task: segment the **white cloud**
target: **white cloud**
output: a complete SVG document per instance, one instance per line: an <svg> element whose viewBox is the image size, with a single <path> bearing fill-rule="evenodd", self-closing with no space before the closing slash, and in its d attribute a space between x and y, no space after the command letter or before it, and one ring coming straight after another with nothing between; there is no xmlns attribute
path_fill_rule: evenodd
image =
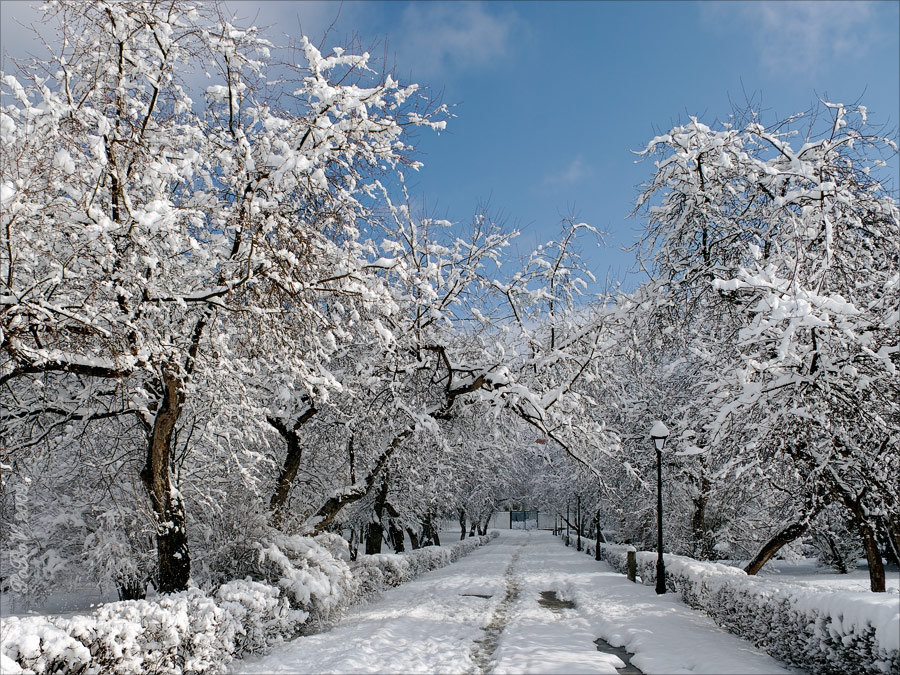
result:
<svg viewBox="0 0 900 675"><path fill-rule="evenodd" d="M553 188L560 188L573 185L592 175L593 171L592 167L579 155L572 160L567 166L560 171L545 176L544 180L544 184Z"/></svg>
<svg viewBox="0 0 900 675"><path fill-rule="evenodd" d="M703 21L726 33L743 32L749 35L756 50L760 65L769 71L789 74L819 74L825 72L837 60L849 59L854 61L862 59L883 28L879 24L877 2L865 0L838 1L830 2L801 0L787 1L767 1L762 2L720 3L699 3Z"/></svg>
<svg viewBox="0 0 900 675"><path fill-rule="evenodd" d="M481 67L509 54L511 39L519 23L518 15L510 11L501 12L489 4L469 2L411 3L404 10L398 30L392 33L391 42L398 49L401 65L412 69L415 78L445 77L457 71Z"/></svg>

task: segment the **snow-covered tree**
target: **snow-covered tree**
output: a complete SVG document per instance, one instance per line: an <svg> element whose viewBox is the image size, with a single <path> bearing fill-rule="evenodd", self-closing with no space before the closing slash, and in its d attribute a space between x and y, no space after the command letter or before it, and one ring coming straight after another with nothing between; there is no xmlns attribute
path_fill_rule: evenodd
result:
<svg viewBox="0 0 900 675"><path fill-rule="evenodd" d="M287 100L282 85L269 76L272 45L253 28L241 30L222 17L216 6L150 2L56 2L46 7L61 28L60 47L47 68L38 62L3 78L2 192L3 247L2 375L5 442L3 461L15 474L20 455L34 446L54 442L72 424L119 417L135 418L143 434L133 449L145 459L139 474L155 517L158 588L163 592L184 588L191 573L183 494L175 462L194 429L204 429L207 445L226 456L233 453L230 436L259 434L265 418L245 430L246 416L222 415L217 401L258 395L248 377L275 360L291 373L296 391L329 385L321 365L343 336L340 322L327 312L334 298L349 296L373 303L388 299L359 228L372 209L376 176L407 161L406 127L443 125L417 106L416 87L373 76L367 54L321 53L306 38L300 42L307 64L296 72L297 87ZM197 67L213 80L198 99L185 78ZM263 345L241 349L233 338L236 330L261 333Z"/></svg>
<svg viewBox="0 0 900 675"><path fill-rule="evenodd" d="M875 534L886 525L896 533L898 457L898 306L900 302L900 224L896 199L878 179L886 157L897 150L893 140L868 129L865 107L823 103L797 144L802 115L767 128L752 114L742 126L727 124L715 131L695 119L652 140L643 154L657 156L655 175L637 202L647 217L647 230L639 254L653 277L654 312L665 329L691 332L691 352L703 356L711 385L707 409L716 413L706 427L710 452L733 451L743 467L757 466L769 476L787 476L794 483L780 486L799 497L798 519L791 532L781 532L781 543L800 533L827 503L839 503L853 522L868 559L873 590L884 590L883 568ZM762 548L762 562L778 548Z"/></svg>

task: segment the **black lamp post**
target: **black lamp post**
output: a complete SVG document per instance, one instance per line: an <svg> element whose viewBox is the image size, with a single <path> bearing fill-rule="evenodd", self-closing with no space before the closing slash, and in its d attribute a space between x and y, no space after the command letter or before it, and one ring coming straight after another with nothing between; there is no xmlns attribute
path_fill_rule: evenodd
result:
<svg viewBox="0 0 900 675"><path fill-rule="evenodd" d="M663 554L662 496L662 479L661 464L662 452L669 434L669 430L662 421L657 420L653 423L650 433L650 437L654 442L657 458L657 488L658 496L657 504L658 524L658 556L656 574L656 594L664 594L666 590L665 568Z"/></svg>

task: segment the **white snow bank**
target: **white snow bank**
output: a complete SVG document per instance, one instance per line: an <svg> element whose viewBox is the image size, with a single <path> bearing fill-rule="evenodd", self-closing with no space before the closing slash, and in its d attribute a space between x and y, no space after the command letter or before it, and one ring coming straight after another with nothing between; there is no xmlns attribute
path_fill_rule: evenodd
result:
<svg viewBox="0 0 900 675"><path fill-rule="evenodd" d="M784 582L772 583L763 578L748 575L741 569L720 564L697 561L687 557L665 554L667 588L680 594L683 600L692 607L702 609L724 628L753 642L781 661L818 673L841 675L852 673L880 674L900 672L900 605L896 594L829 590ZM657 553L641 551L637 553L638 574L645 584L655 584ZM602 559L624 574L628 546L601 544ZM587 549L593 554L595 542L585 542Z"/></svg>

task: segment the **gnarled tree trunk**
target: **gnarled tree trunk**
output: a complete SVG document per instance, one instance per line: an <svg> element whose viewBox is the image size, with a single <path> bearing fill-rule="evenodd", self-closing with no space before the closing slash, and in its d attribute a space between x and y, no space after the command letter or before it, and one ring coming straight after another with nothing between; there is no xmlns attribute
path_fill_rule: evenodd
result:
<svg viewBox="0 0 900 675"><path fill-rule="evenodd" d="M870 579L870 589L874 592L886 592L886 579L884 566L877 540L876 533L863 504L865 490L859 495L854 497L836 485L836 490L841 500L851 513L865 552Z"/></svg>
<svg viewBox="0 0 900 675"><path fill-rule="evenodd" d="M158 409L150 434L146 463L141 473L141 479L149 495L157 523L157 536L158 592L171 593L186 589L190 578L190 559L186 529L185 509L181 496L173 487L171 477L170 457L173 434L184 404L183 382L174 365L164 364L162 368L162 379L163 397Z"/></svg>
<svg viewBox="0 0 900 675"><path fill-rule="evenodd" d="M744 570L749 575L755 575L782 547L800 537L807 531L809 524L808 518L804 520L793 523L782 529L765 544L760 549Z"/></svg>
<svg viewBox="0 0 900 675"><path fill-rule="evenodd" d="M279 528L283 517L283 510L295 478L300 466L302 457L302 450L298 429L304 424L318 411L312 406L300 415L290 428L280 420L273 417L266 417L269 424L276 429L287 445L287 451L283 467L276 482L276 485L270 500L270 522L273 527Z"/></svg>

